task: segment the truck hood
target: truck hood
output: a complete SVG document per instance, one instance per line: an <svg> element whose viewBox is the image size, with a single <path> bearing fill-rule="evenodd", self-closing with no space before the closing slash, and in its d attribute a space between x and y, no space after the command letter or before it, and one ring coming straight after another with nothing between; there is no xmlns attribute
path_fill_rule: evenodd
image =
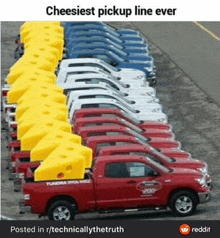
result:
<svg viewBox="0 0 220 238"><path fill-rule="evenodd" d="M175 158L176 162L176 164L187 165L189 165L190 168L195 167L200 168L205 166L205 165L204 161L195 159L187 158Z"/></svg>
<svg viewBox="0 0 220 238"><path fill-rule="evenodd" d="M188 176L196 177L200 177L198 178L202 177L202 173L199 171L193 169L183 168L172 168L171 176L172 175L174 177L181 177L179 176L183 177L181 176L190 177Z"/></svg>

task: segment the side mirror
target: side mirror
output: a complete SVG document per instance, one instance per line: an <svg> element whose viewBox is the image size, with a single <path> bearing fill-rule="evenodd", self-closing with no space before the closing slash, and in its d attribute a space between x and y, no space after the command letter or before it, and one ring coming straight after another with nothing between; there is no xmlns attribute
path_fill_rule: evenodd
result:
<svg viewBox="0 0 220 238"><path fill-rule="evenodd" d="M110 64L111 65L115 67L119 64L115 63L117 62L111 61Z"/></svg>
<svg viewBox="0 0 220 238"><path fill-rule="evenodd" d="M149 176L155 177L159 175L159 174L156 170L152 170L149 174Z"/></svg>
<svg viewBox="0 0 220 238"><path fill-rule="evenodd" d="M153 176L159 176L159 171L158 173L155 169L153 172Z"/></svg>

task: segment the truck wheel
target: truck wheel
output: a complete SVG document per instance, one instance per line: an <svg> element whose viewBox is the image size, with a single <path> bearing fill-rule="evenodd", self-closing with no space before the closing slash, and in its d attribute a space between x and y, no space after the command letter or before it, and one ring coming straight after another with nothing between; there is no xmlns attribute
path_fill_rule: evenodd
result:
<svg viewBox="0 0 220 238"><path fill-rule="evenodd" d="M175 215L180 216L187 216L192 215L195 211L198 204L198 202L197 198L192 192L183 190L176 193L171 197L170 201L169 206Z"/></svg>
<svg viewBox="0 0 220 238"><path fill-rule="evenodd" d="M72 204L66 201L62 200L61 201L57 201L55 202L49 207L48 212L48 216L50 220L74 220L76 212L75 207L71 205Z"/></svg>

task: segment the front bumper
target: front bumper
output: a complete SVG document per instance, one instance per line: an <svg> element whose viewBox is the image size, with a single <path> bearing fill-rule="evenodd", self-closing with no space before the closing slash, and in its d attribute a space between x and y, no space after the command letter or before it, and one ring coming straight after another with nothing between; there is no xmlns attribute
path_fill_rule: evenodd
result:
<svg viewBox="0 0 220 238"><path fill-rule="evenodd" d="M198 193L199 199L199 203L205 203L210 201L211 200L211 196L210 192L206 192L204 193Z"/></svg>

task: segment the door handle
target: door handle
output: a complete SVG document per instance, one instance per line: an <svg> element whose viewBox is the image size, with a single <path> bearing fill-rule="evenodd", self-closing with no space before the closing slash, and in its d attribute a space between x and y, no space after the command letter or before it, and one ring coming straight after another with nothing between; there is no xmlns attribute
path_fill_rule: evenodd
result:
<svg viewBox="0 0 220 238"><path fill-rule="evenodd" d="M136 181L132 180L130 180L126 183L129 184L136 184Z"/></svg>

